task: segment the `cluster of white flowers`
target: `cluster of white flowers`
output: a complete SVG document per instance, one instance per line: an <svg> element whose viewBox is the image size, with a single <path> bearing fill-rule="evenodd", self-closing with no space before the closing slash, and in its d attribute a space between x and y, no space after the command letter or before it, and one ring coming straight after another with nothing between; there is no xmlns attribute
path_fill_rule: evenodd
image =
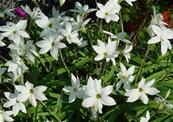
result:
<svg viewBox="0 0 173 122"><path fill-rule="evenodd" d="M17 24L10 22L3 26L0 26L0 46L4 46L7 45L10 50L11 59L6 61L5 65L8 68L0 68L0 83L8 80L1 80L1 75L7 71L12 82L14 81L14 93L6 92L4 94L7 100L3 105L4 108L9 109L9 111L5 111L0 108L0 122L9 121L13 121L12 116L17 116L19 112L27 113L25 102L28 101L32 106L37 107L37 100L42 101L47 100L46 96L42 93L48 88L45 86L40 86L34 87L33 83L27 82L23 85L16 85L15 82L22 84L24 83L24 74L28 69L27 64L32 63L43 54L49 53L57 61L59 57L59 51L62 50L72 44L76 46L82 47L87 45L87 42L80 36L80 32L85 32L85 27L91 19L86 17L91 12L96 11L96 17L103 19L108 23L111 21L118 21L121 7L117 0L108 0L104 6L100 3L97 3L99 10L95 9L89 9L88 5L83 6L77 1L75 5L76 9L70 11L77 13L76 18L69 17L53 8L52 13L53 17L50 18L43 13L39 8L35 8L32 10L27 6L23 8L35 23L37 27L42 30L38 41L32 39L32 38L27 31L27 20L20 20ZM109 85L105 87L102 87L102 79L94 79L90 76L87 81L87 84L82 86L80 83L80 79L71 74L71 86L64 86L63 91L69 95L69 103L74 102L77 98L82 100L82 106L89 109L92 114L92 118L96 119L102 112L103 105L108 106L112 106L117 104L115 100L109 95L113 92L117 92L119 90L123 90L128 102L134 102L140 99L144 104L148 104L149 100L148 95L155 95L160 92L157 88L152 87L155 81L155 79L146 82L143 77L139 83L137 88L133 87L132 85L135 78L135 65L130 65L128 69L123 63L117 63L116 59L120 55L124 55L126 63L129 63L130 58L130 52L132 51L133 47L130 41L126 37L126 33L124 31L116 35L108 31L103 31L103 33L108 35L108 41L97 40L98 45L92 45L93 50L98 54L94 59L96 61L100 61L104 59L108 62L111 61L114 66L117 64L117 68L121 69L116 74L118 80L115 86L113 85ZM161 49L162 55L165 55L168 49L171 49L171 44L169 39L173 39L173 31L167 28L164 23L160 14L154 14L154 16L149 27L151 38L147 43L150 44L161 42ZM150 114L148 110L146 113L146 117L141 117L140 122L148 122L150 118ZM132 7L132 2L137 0L124 0ZM5 38L10 41L6 42ZM125 48L119 49L120 46ZM37 52L37 47L40 50ZM121 42L124 46L120 45Z"/></svg>
<svg viewBox="0 0 173 122"><path fill-rule="evenodd" d="M100 4L102 3L97 3L97 5L99 9L96 13L96 15L98 18L105 19L105 20L108 24L110 21L118 21L119 19L119 14L121 7L118 2L118 0L110 0L104 5ZM132 6L132 2L137 1L135 0L125 0L128 4Z"/></svg>
<svg viewBox="0 0 173 122"><path fill-rule="evenodd" d="M116 105L116 103L112 97L108 96L108 95L112 93L113 89L113 86L111 85L104 88L102 88L101 83L101 78L100 80L94 79L91 77L89 77L87 84L88 85L80 86L80 81L78 77L76 78L72 73L71 75L71 82L72 86L68 86L63 88L64 91L70 94L69 99L69 103L74 102L76 98L83 99L82 106L86 107L87 108L91 108L93 114L92 116L93 118L98 117L93 113L98 113L96 112L102 113L102 109L103 105L109 106Z"/></svg>
<svg viewBox="0 0 173 122"><path fill-rule="evenodd" d="M156 14L155 9L154 10L154 15L149 26L149 32L151 36L151 37L150 41L149 39L147 43L149 44L153 44L161 42L161 51L162 55L165 55L167 53L168 49L171 50L172 48L171 44L169 40L172 39L173 39L173 30L170 29L165 26L167 25L164 21L163 23L163 18L161 14Z"/></svg>
<svg viewBox="0 0 173 122"><path fill-rule="evenodd" d="M42 101L47 100L47 99L43 93L47 88L48 87L42 86L38 86L34 88L34 85L32 83L28 82L26 82L25 85L17 85L13 86L15 87L14 93L6 92L4 94L8 101L6 101L3 105L4 108L13 109L9 111L4 111L0 110L0 122L9 121L13 121L13 119L9 116L13 115L15 118L20 111L24 113L28 112L27 111L24 103L25 103L28 99L32 106L36 107L37 105L37 101L35 100L39 100Z"/></svg>

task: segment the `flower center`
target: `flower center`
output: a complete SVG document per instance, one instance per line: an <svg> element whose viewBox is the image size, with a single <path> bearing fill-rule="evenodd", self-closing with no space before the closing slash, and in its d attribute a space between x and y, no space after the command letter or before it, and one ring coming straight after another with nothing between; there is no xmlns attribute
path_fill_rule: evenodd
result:
<svg viewBox="0 0 173 122"><path fill-rule="evenodd" d="M124 75L122 75L122 79L125 80L126 78L126 76Z"/></svg>
<svg viewBox="0 0 173 122"><path fill-rule="evenodd" d="M67 39L71 40L71 36L69 35L68 34Z"/></svg>
<svg viewBox="0 0 173 122"><path fill-rule="evenodd" d="M52 23L49 23L48 26L50 28L52 28Z"/></svg>
<svg viewBox="0 0 173 122"><path fill-rule="evenodd" d="M16 30L15 31L14 29L13 34L16 34Z"/></svg>
<svg viewBox="0 0 173 122"><path fill-rule="evenodd" d="M143 88L139 88L139 92L143 92L144 91Z"/></svg>
<svg viewBox="0 0 173 122"><path fill-rule="evenodd" d="M106 58L108 54L107 53L107 52L104 52L103 54Z"/></svg>
<svg viewBox="0 0 173 122"><path fill-rule="evenodd" d="M101 95L100 94L96 94L96 98L99 99L101 98Z"/></svg>
<svg viewBox="0 0 173 122"><path fill-rule="evenodd" d="M33 94L33 89L31 89L30 92L30 94Z"/></svg>
<svg viewBox="0 0 173 122"><path fill-rule="evenodd" d="M109 15L108 12L105 12L105 16L108 16Z"/></svg>

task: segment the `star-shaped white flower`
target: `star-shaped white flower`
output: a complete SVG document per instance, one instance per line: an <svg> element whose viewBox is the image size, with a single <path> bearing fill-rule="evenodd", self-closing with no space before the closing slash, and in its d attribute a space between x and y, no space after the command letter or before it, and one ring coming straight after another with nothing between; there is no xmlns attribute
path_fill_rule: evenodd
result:
<svg viewBox="0 0 173 122"><path fill-rule="evenodd" d="M78 33L75 29L74 31L70 22L66 22L65 25L65 29L62 29L61 31L62 35L66 38L66 40L69 44L73 44L72 43L80 45L81 43L78 37Z"/></svg>
<svg viewBox="0 0 173 122"><path fill-rule="evenodd" d="M110 37L108 40L108 44L105 43L100 40L98 40L98 46L92 46L93 48L98 54L94 59L94 60L99 61L104 59L105 57L106 59L106 61L109 62L111 60L114 66L115 64L116 66L115 58L118 57L118 51L116 50L116 46L117 46L115 41L111 41Z"/></svg>
<svg viewBox="0 0 173 122"><path fill-rule="evenodd" d="M27 59L28 60L32 61L34 63L36 55L38 58L39 56L40 55L36 52L36 48L34 44L33 45L33 41L29 40L28 39L26 43L25 43L22 41L19 45L13 44L11 44L7 47L14 51L15 50L17 54L18 55L23 57Z"/></svg>
<svg viewBox="0 0 173 122"><path fill-rule="evenodd" d="M139 82L138 87L138 88L130 90L125 93L125 96L128 96L127 102L133 102L139 99L141 99L141 101L145 104L149 103L148 102L148 99L147 94L150 95L155 95L160 92L160 91L153 87L150 87L154 84L155 80L156 79L151 80L146 83L145 84L145 80L143 77L142 80Z"/></svg>
<svg viewBox="0 0 173 122"><path fill-rule="evenodd" d="M130 54L131 50L132 52L133 46L131 45L126 45L124 49L122 50L122 54L123 54L127 62L128 64L129 62L130 57L131 59Z"/></svg>
<svg viewBox="0 0 173 122"><path fill-rule="evenodd" d="M77 12L81 15L83 15L87 14L96 10L97 9L89 9L89 6L87 5L82 6L81 3L77 2L75 4L76 9L70 11Z"/></svg>
<svg viewBox="0 0 173 122"><path fill-rule="evenodd" d="M54 27L54 19L53 18L49 18L45 15L43 15L41 19L36 20L35 22L40 28L45 29L53 29ZM58 21L58 20L57 19L57 21Z"/></svg>
<svg viewBox="0 0 173 122"><path fill-rule="evenodd" d="M47 37L43 37L43 40L40 41L35 44L42 49L39 50L39 54L44 54L48 52L49 50L50 52L50 53L54 59L55 58L57 61L58 59L59 53L58 53L60 49L62 49L66 47L66 46L65 44L61 42L62 38L62 36L54 34L49 33L51 34L47 35Z"/></svg>
<svg viewBox="0 0 173 122"><path fill-rule="evenodd" d="M11 116L13 114L12 111L6 111L0 110L0 122L6 122L4 121L11 122L13 121L13 118L9 116Z"/></svg>
<svg viewBox="0 0 173 122"><path fill-rule="evenodd" d="M117 0L109 0L105 5L105 6L99 3L97 3L97 5L99 9L96 13L96 15L98 18L105 19L105 20L108 24L111 20L113 21L117 21L119 20L119 16L118 15L121 8L122 7L118 4Z"/></svg>
<svg viewBox="0 0 173 122"><path fill-rule="evenodd" d="M39 7L34 7L32 11L29 7L29 6L26 5L25 8L23 5L22 7L25 12L32 18L30 19L36 20L40 19L44 16L45 16L42 11L41 11Z"/></svg>
<svg viewBox="0 0 173 122"><path fill-rule="evenodd" d="M169 39L173 39L173 32L172 30L167 28L164 26L158 27L160 26L154 25L151 26L153 33L154 31L155 36L150 39L147 43L149 44L153 44L156 43L161 42L161 51L162 55L165 55L166 54L168 49L170 50L172 49L171 44L169 40Z"/></svg>
<svg viewBox="0 0 173 122"><path fill-rule="evenodd" d="M27 20L21 20L16 24L10 22L6 24L8 25L2 26L0 26L0 31L4 32L1 34L1 35L8 38L8 39L13 41L15 44L19 45L20 42L22 38L30 38L30 37L26 31L25 30L25 29L27 25Z"/></svg>
<svg viewBox="0 0 173 122"><path fill-rule="evenodd" d="M9 101L5 102L3 106L4 107L8 108L12 106L12 111L14 116L15 116L20 112L18 111L23 111L21 112L26 113L26 109L24 104L21 102L25 102L23 100L18 98L19 92L17 91L15 91L14 94L9 92L6 92L4 93L6 97Z"/></svg>
<svg viewBox="0 0 173 122"><path fill-rule="evenodd" d="M102 113L102 109L103 105L109 106L116 105L116 103L112 97L111 97L107 95L111 94L112 90L113 90L113 86L108 86L104 88L102 88L101 84L101 80L94 79L94 81L90 76L87 83L87 86L83 89L86 91L84 91L87 96L86 97L83 101L82 104L82 106L87 107L85 108L93 107L100 113Z"/></svg>
<svg viewBox="0 0 173 122"><path fill-rule="evenodd" d="M138 1L136 0L124 0L131 6L133 6L132 2Z"/></svg>
<svg viewBox="0 0 173 122"><path fill-rule="evenodd" d="M76 78L72 73L71 76L71 82L72 86L68 86L63 88L63 92L64 91L68 93L70 93L69 98L69 103L71 103L75 101L77 97L78 98L82 98L83 96L83 91L80 87L80 81L78 77Z"/></svg>
<svg viewBox="0 0 173 122"><path fill-rule="evenodd" d="M112 33L108 31L103 31L104 33L110 35L112 39L117 39L125 43L131 43L129 40L125 39L125 36L128 34L125 32L121 32L117 35L115 35Z"/></svg>
<svg viewBox="0 0 173 122"><path fill-rule="evenodd" d="M150 116L150 114L148 110L146 113L146 117L141 117L140 122L149 122Z"/></svg>
<svg viewBox="0 0 173 122"><path fill-rule="evenodd" d="M25 86L21 85L16 85L15 88L17 91L21 92L18 97L20 99L23 101L25 101L29 99L30 103L35 107L37 106L37 101L35 100L39 100L42 101L47 100L47 99L43 93L47 88L48 87L42 86L38 86L34 88L34 85L32 83L28 82L27 83L26 81Z"/></svg>
<svg viewBox="0 0 173 122"><path fill-rule="evenodd" d="M123 88L126 90L130 90L131 88L130 84L134 79L133 72L134 74L135 66L134 65L132 66L128 69L125 69L127 68L123 65L125 64L120 63L121 70L117 75L120 80L116 85L116 90L120 90L119 89L122 85L123 83Z"/></svg>
<svg viewBox="0 0 173 122"><path fill-rule="evenodd" d="M14 75L15 79L16 79L22 75L28 68L24 63L22 59L18 56L16 55L12 55L12 60L7 61L5 65L8 66L8 72L12 72Z"/></svg>

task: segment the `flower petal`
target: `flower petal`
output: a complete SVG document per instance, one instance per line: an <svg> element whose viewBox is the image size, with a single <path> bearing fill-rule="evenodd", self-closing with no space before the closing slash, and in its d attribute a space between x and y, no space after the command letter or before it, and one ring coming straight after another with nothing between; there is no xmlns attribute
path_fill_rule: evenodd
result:
<svg viewBox="0 0 173 122"><path fill-rule="evenodd" d="M103 96L101 99L101 103L104 105L110 106L115 105L116 105L116 103L112 97L107 96Z"/></svg>
<svg viewBox="0 0 173 122"><path fill-rule="evenodd" d="M83 106L87 108L93 106L96 102L97 101L96 98L92 97L87 97L89 98L84 99L82 103L82 107Z"/></svg>

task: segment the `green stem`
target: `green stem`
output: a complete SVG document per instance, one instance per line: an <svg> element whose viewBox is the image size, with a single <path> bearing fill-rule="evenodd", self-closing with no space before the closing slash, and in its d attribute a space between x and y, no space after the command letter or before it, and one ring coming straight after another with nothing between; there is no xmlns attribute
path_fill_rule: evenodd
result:
<svg viewBox="0 0 173 122"><path fill-rule="evenodd" d="M147 49L144 56L141 64L139 70L138 74L136 78L136 83L138 81L142 74L144 64L149 53L150 49L150 44L147 48Z"/></svg>
<svg viewBox="0 0 173 122"><path fill-rule="evenodd" d="M35 110L34 115L34 122L37 122L37 114L39 103L38 101L38 103Z"/></svg>
<svg viewBox="0 0 173 122"><path fill-rule="evenodd" d="M48 113L54 117L58 122L62 122L61 121L56 115L53 111L52 113L52 109L51 111L42 101L39 102L46 108Z"/></svg>
<svg viewBox="0 0 173 122"><path fill-rule="evenodd" d="M68 74L70 74L70 72L66 64L62 55L61 51L59 51L61 59L66 70L67 70Z"/></svg>
<svg viewBox="0 0 173 122"><path fill-rule="evenodd" d="M121 11L119 15L120 17L120 21L122 32L124 32L123 22L121 13Z"/></svg>

